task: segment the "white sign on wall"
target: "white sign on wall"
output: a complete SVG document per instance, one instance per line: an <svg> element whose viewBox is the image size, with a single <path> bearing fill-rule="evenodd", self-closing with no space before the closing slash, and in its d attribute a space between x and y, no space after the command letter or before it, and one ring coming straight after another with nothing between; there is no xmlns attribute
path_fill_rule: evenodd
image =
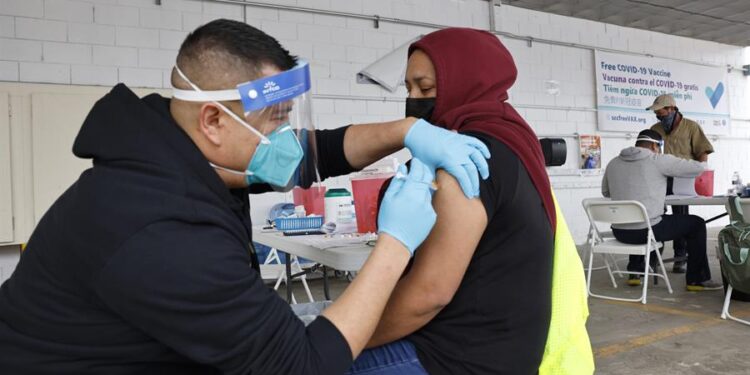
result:
<svg viewBox="0 0 750 375"><path fill-rule="evenodd" d="M652 111L644 110L654 102L656 96L667 93L672 94L681 113L686 117L699 123L706 134L728 134L730 121L729 104L725 69L720 67L710 67L664 59L619 54L595 51L595 67L597 96L598 126L600 130L613 131L638 132L653 125L658 121Z"/></svg>

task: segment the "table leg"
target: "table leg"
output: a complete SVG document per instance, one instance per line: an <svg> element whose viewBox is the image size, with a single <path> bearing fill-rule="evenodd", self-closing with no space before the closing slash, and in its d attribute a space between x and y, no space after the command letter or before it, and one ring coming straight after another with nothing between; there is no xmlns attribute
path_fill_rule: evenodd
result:
<svg viewBox="0 0 750 375"><path fill-rule="evenodd" d="M331 298L330 299L329 287L327 277L327 268L328 267L324 266L322 268L323 276L324 296L326 300L330 300Z"/></svg>
<svg viewBox="0 0 750 375"><path fill-rule="evenodd" d="M292 302L292 286L293 276L291 270L291 254L284 252L286 263L285 261L286 277L286 288L287 302L291 304Z"/></svg>

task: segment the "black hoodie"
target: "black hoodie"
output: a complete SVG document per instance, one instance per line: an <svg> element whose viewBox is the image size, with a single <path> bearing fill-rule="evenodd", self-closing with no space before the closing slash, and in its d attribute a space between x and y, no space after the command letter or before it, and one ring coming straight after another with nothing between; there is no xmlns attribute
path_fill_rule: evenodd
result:
<svg viewBox="0 0 750 375"><path fill-rule="evenodd" d="M169 116L168 100L156 94L140 99L121 83L96 103L86 119L72 149L77 157L93 159L93 165L53 204L37 226L12 277L0 288L0 374L43 373L134 373L327 374L343 373L352 363L351 352L341 333L323 316L305 328L282 299L264 285L258 273L249 267L251 234L247 190L229 191L196 146ZM343 155L343 129L317 132L320 159L336 161L320 168L322 178L351 171Z"/></svg>

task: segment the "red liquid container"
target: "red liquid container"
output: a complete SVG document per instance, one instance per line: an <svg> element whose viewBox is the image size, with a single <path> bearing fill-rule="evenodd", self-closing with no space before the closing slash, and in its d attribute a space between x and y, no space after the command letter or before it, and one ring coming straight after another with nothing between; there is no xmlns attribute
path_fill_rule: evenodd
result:
<svg viewBox="0 0 750 375"><path fill-rule="evenodd" d="M308 189L304 189L297 187L293 189L293 201L295 206L300 205L304 205L305 209L307 215L315 214L323 217L325 213L324 198L326 191L326 187L322 186L318 187L314 186Z"/></svg>
<svg viewBox="0 0 750 375"><path fill-rule="evenodd" d="M695 179L695 190L698 195L705 196L713 196L714 178L714 170L706 170Z"/></svg>
<svg viewBox="0 0 750 375"><path fill-rule="evenodd" d="M377 174L366 176L356 177L351 179L358 231L361 233L376 232L378 208L378 198L380 190L385 181L392 177L392 174Z"/></svg>

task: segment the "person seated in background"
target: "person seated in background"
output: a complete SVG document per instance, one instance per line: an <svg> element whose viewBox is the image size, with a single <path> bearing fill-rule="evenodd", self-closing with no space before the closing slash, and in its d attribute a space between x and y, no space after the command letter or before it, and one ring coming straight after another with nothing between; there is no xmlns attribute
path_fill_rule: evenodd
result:
<svg viewBox="0 0 750 375"><path fill-rule="evenodd" d="M634 147L625 148L607 165L602 183L602 195L617 200L636 200L643 204L647 211L656 241L667 241L683 238L687 239L688 262L686 276L686 290L691 291L722 289L723 285L712 281L706 253L706 225L701 217L694 215L664 215L665 194L668 177L696 177L704 171L704 164L697 161L684 159L661 153L662 136L654 130L647 129L640 132ZM648 231L646 222L634 224L617 224L612 226L613 234L618 241L630 244L646 244ZM628 271L643 272L645 267L644 256L631 255L627 267ZM640 275L631 275L628 284L634 286L641 285Z"/></svg>
<svg viewBox="0 0 750 375"><path fill-rule="evenodd" d="M531 128L506 100L517 73L512 57L496 36L484 31L460 28L450 28L431 33L410 46L405 80L408 93L405 115L423 118L438 126L480 139L488 146L490 177L479 183L480 198L467 199L453 177L441 170L437 173L437 190L432 197L438 220L427 239L418 249L413 262L396 287L368 347L350 370L350 374L570 374L583 375L593 373L593 358L585 326L587 313L584 278L581 265L562 216L557 213L539 141ZM566 273L573 291L568 293L553 283L553 268L558 254L570 254L578 264L556 272ZM409 134L404 143L436 143L429 134ZM556 312L569 307L575 312L555 320ZM553 285L557 294L566 296L562 304L553 298ZM571 247L560 250L556 242L567 240ZM395 368L409 368L399 373Z"/></svg>

